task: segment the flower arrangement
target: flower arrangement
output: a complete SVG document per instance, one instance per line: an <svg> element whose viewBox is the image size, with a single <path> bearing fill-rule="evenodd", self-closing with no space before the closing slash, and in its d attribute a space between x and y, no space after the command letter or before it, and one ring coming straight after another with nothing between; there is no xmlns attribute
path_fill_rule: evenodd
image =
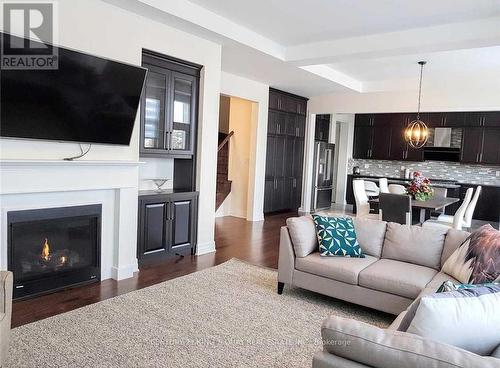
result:
<svg viewBox="0 0 500 368"><path fill-rule="evenodd" d="M417 200L424 201L433 197L434 193L430 180L427 177L423 176L421 172L415 171L413 174L413 179L410 183L409 187L407 189L407 193Z"/></svg>

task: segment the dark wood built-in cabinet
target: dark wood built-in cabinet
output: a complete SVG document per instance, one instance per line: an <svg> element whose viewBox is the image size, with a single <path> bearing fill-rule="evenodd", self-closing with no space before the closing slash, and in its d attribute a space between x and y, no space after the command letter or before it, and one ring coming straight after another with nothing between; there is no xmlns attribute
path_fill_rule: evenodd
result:
<svg viewBox="0 0 500 368"><path fill-rule="evenodd" d="M306 118L306 111L307 99L274 89L270 89L269 106L266 167L264 209L265 213L273 212L288 209L296 209L300 207L302 187L302 171L304 151L304 142Z"/></svg>
<svg viewBox="0 0 500 368"><path fill-rule="evenodd" d="M140 152L141 156L146 156L186 158L191 158L194 152L195 144L195 131L197 123L197 117L198 95L200 66L174 59L148 51L144 51L142 64L148 71L141 102L141 131Z"/></svg>
<svg viewBox="0 0 500 368"><path fill-rule="evenodd" d="M198 192L160 193L152 191L140 193L139 200L139 217L138 248L137 255L140 264L148 261L161 259L172 256L179 255L188 255L194 252L196 241L197 205Z"/></svg>
<svg viewBox="0 0 500 368"><path fill-rule="evenodd" d="M356 114L355 119L353 157L359 159L370 159L408 161L422 161L424 157L424 149L413 149L407 145L404 139L404 130L408 123L416 119L416 113L383 113L381 114ZM500 111L488 111L486 112L447 112L421 113L421 119L431 128L445 127L454 128L460 128L462 132L462 141L456 160L465 163L490 164L496 165L500 164Z"/></svg>
<svg viewBox="0 0 500 368"><path fill-rule="evenodd" d="M317 116L316 114L315 129L315 140L318 141L322 141L327 142L329 141L330 123L330 115L328 114L318 114Z"/></svg>

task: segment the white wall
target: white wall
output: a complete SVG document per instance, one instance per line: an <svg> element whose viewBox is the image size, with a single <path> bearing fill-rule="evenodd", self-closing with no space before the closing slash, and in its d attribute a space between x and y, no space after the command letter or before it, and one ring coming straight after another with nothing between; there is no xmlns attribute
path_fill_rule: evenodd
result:
<svg viewBox="0 0 500 368"><path fill-rule="evenodd" d="M145 48L199 64L204 66L201 77L199 114L197 180L199 192L199 213L198 240L199 252L214 251L214 217L217 135L219 99L221 78L221 46L217 44L181 31L98 0L59 1L58 23L59 27L59 44L85 52L137 65L141 64L141 50ZM0 156L4 159L59 159L79 153L78 146L72 143L45 142L1 139ZM86 158L88 160L122 160L139 161L139 126L137 117L130 146L117 146L95 145Z"/></svg>
<svg viewBox="0 0 500 368"><path fill-rule="evenodd" d="M230 215L242 218L247 218L247 211L249 179L250 145L250 139L252 128L252 107L254 103L250 101L240 98L232 97L230 99L229 124L229 131L235 131L231 139L229 149L228 179L232 181L231 190L230 211Z"/></svg>
<svg viewBox="0 0 500 368"><path fill-rule="evenodd" d="M257 115L256 124L253 124L250 134L249 184L248 191L247 220L252 221L258 221L263 220L264 184L265 174L266 150L267 132L268 110L269 86L261 83L231 74L223 72L221 82L221 93L231 96L237 97L256 102L258 111L253 111L253 114Z"/></svg>

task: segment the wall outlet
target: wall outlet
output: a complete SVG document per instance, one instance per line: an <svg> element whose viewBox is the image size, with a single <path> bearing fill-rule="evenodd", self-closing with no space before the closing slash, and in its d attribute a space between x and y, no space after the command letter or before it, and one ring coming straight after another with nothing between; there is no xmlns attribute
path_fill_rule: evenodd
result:
<svg viewBox="0 0 500 368"><path fill-rule="evenodd" d="M496 171L495 175L497 176L495 177L500 177L500 171Z"/></svg>

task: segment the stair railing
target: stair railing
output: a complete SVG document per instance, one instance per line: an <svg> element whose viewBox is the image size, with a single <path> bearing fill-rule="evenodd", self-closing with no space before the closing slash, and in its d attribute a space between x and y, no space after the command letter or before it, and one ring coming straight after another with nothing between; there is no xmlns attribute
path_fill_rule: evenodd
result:
<svg viewBox="0 0 500 368"><path fill-rule="evenodd" d="M230 138L234 135L234 131L231 131L224 139L219 145L218 147L218 151L219 151L229 142Z"/></svg>

